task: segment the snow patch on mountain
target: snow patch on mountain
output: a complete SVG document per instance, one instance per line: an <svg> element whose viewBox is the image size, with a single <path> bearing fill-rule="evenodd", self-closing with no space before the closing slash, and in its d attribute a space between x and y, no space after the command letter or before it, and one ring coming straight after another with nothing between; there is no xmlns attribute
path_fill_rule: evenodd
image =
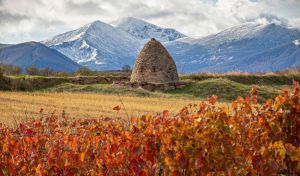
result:
<svg viewBox="0 0 300 176"><path fill-rule="evenodd" d="M44 42L48 46L57 50L63 53L67 56L71 58L78 63L96 70L115 69L120 69L124 65L128 64L132 65L137 53L141 46L141 41L133 37L129 34L108 24L104 23L100 21L95 21L80 28L54 37Z"/></svg>
<svg viewBox="0 0 300 176"><path fill-rule="evenodd" d="M300 45L300 41L298 40L294 40L293 43L297 46L299 46Z"/></svg>
<svg viewBox="0 0 300 176"><path fill-rule="evenodd" d="M230 28L213 35L197 39L185 38L165 43L166 46L170 53L173 57L178 67L183 69L182 72L228 72L232 71L255 72L276 71L288 68L293 65L300 63L300 57L299 53L295 51L296 48L289 45L299 46L300 30L295 28L291 28L284 25L274 24L245 23L245 24ZM273 63L280 63L280 66L277 66Z"/></svg>
<svg viewBox="0 0 300 176"><path fill-rule="evenodd" d="M187 36L179 32L174 29L168 28L163 28L155 25L136 18L131 17L127 17L122 19L117 22L116 27L121 30L125 31L133 36L138 39L147 40L151 38L155 38L161 42L173 41Z"/></svg>
<svg viewBox="0 0 300 176"><path fill-rule="evenodd" d="M82 41L82 46L81 44L80 49L87 48L91 47L85 42L87 41L83 40Z"/></svg>
<svg viewBox="0 0 300 176"><path fill-rule="evenodd" d="M133 66L135 60L140 50L146 41L153 37L162 42L176 62L179 72L184 72L188 73L201 71L206 72L223 72L236 71L253 72L276 71L280 69L285 69L291 66L300 63L300 58L297 46L299 45L300 33L299 29L294 28L290 28L284 25L271 23L263 24L255 22L247 23L230 28L213 35L195 39L188 37L173 29L162 28L138 19L132 18L125 18L119 22L114 26L98 21L93 22L78 29L56 36L49 40L45 41L45 44L59 51L80 64L96 70L112 70L119 69L126 64Z"/></svg>

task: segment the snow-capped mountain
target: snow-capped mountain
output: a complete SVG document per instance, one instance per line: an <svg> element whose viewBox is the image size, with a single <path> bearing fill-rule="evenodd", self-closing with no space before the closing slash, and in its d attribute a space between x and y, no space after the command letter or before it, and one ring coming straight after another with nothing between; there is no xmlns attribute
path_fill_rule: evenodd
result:
<svg viewBox="0 0 300 176"><path fill-rule="evenodd" d="M252 72L276 71L299 65L300 56L298 51L300 46L300 30L277 24L268 24L248 23L230 28L213 35L195 39L187 37L173 29L165 29L138 19L132 18L126 18L121 20L114 26L98 21L93 22L78 29L57 36L44 42L49 47L56 49L78 63L96 70L114 70L119 69L124 65L128 64L132 67L140 49L143 47L145 42L151 38L156 38L165 45L177 64L178 71L187 73L196 72L227 72L231 71Z"/></svg>
<svg viewBox="0 0 300 176"><path fill-rule="evenodd" d="M292 66L299 66L300 60L299 50L298 39L300 39L300 30L281 25L273 24L267 24L247 23L223 31L217 34L197 39L188 39L188 38L166 43L166 46L175 60L180 71L185 72L227 72L231 71L252 72L257 72L276 71L288 68Z"/></svg>
<svg viewBox="0 0 300 176"><path fill-rule="evenodd" d="M36 42L27 42L19 44L7 46L0 49L0 63L15 65L20 66L24 70L29 66L34 65L39 68L45 68L47 67L53 70L59 71L72 72L78 70L81 66L59 52L44 45L40 43Z"/></svg>
<svg viewBox="0 0 300 176"><path fill-rule="evenodd" d="M163 28L155 25L136 18L130 17L126 17L128 18L124 18L117 22L116 27L121 30L125 31L133 36L138 39L147 40L152 39L150 38L155 38L161 42L172 41L176 40L180 38L186 37L187 36L179 32L174 29L168 28Z"/></svg>
<svg viewBox="0 0 300 176"><path fill-rule="evenodd" d="M124 65L128 64L133 65L136 55L141 46L141 41L136 39L129 34L123 31L108 24L104 23L100 21L95 21L80 28L72 31L61 34L43 42L48 46L57 50L69 57L79 64L90 67L91 69L100 70L109 70L120 69Z"/></svg>

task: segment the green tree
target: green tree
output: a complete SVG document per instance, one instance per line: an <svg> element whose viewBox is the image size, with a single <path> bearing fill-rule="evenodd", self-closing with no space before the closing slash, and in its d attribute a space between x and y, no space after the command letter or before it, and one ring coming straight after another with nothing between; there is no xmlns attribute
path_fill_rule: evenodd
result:
<svg viewBox="0 0 300 176"><path fill-rule="evenodd" d="M19 66L12 66L11 69L10 73L13 75L20 75L22 70Z"/></svg>
<svg viewBox="0 0 300 176"><path fill-rule="evenodd" d="M85 76L90 76L95 74L96 73L87 67L83 67L81 68L76 72L78 74L76 75Z"/></svg>
<svg viewBox="0 0 300 176"><path fill-rule="evenodd" d="M38 75L39 71L37 67L34 65L27 67L26 70L27 74L32 75Z"/></svg>
<svg viewBox="0 0 300 176"><path fill-rule="evenodd" d="M0 65L0 78L2 78L4 73L3 67Z"/></svg>
<svg viewBox="0 0 300 176"><path fill-rule="evenodd" d="M18 75L20 74L22 69L18 66L13 65L1 64L0 63L0 67L2 74L9 75Z"/></svg>
<svg viewBox="0 0 300 176"><path fill-rule="evenodd" d="M49 68L47 67L45 68L44 68L39 71L40 75L47 76L48 76L52 75L53 71Z"/></svg>
<svg viewBox="0 0 300 176"><path fill-rule="evenodd" d="M72 74L65 72L62 71L58 72L54 72L53 75L60 77L65 77L74 76Z"/></svg>
<svg viewBox="0 0 300 176"><path fill-rule="evenodd" d="M131 71L131 67L129 65L125 65L122 67L122 71L126 72L130 72Z"/></svg>

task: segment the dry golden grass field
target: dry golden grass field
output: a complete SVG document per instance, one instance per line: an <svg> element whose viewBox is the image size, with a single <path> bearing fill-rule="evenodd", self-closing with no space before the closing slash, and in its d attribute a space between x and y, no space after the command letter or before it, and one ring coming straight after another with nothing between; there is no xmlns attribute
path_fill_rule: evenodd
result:
<svg viewBox="0 0 300 176"><path fill-rule="evenodd" d="M28 118L35 118L40 117L40 110L43 109L43 115L51 114L54 110L57 115L60 115L65 110L67 116L73 118L96 118L102 115L112 117L120 117L129 118L132 116L140 116L146 113L152 113L150 114L160 113L164 110L168 110L175 115L182 107L186 106L190 103L199 103L199 100L171 98L137 97L129 96L107 95L87 93L53 93L31 92L0 92L0 123L4 123L9 125L13 125L15 121L21 121ZM122 108L118 113L112 108L118 105Z"/></svg>

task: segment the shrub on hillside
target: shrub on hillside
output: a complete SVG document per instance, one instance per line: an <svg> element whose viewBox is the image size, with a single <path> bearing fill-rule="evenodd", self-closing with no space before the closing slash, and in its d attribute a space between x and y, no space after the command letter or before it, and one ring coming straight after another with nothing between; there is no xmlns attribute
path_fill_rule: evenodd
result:
<svg viewBox="0 0 300 176"><path fill-rule="evenodd" d="M20 75L22 71L22 69L20 67L16 66L15 65L12 69L12 70L11 74L14 75Z"/></svg>
<svg viewBox="0 0 300 176"><path fill-rule="evenodd" d="M4 71L0 66L0 78L2 78L4 73Z"/></svg>
<svg viewBox="0 0 300 176"><path fill-rule="evenodd" d="M219 107L217 103L217 97L213 96L197 104L191 104L179 111L178 115L170 117L167 110L158 116L145 115L139 118L132 117L130 122L120 119L103 118L89 119L67 119L64 112L61 119L53 114L49 117L31 120L18 124L14 129L0 124L0 173L7 175L136 175L184 175L188 176L211 175L300 175L300 87L298 83L294 82L292 91L286 89L274 99L270 99L261 105L257 104L257 91L255 86L246 98L238 97L232 104L232 112L227 106ZM120 111L120 106L116 106L113 110Z"/></svg>
<svg viewBox="0 0 300 176"><path fill-rule="evenodd" d="M122 67L122 71L126 72L130 72L131 70L131 69L130 65L125 65Z"/></svg>
<svg viewBox="0 0 300 176"><path fill-rule="evenodd" d="M39 75L46 76L50 76L54 74L54 71L47 67L45 68L43 68L39 70Z"/></svg>
<svg viewBox="0 0 300 176"><path fill-rule="evenodd" d="M71 73L64 72L62 71L58 71L60 72L54 72L53 75L54 76L62 77L66 77L75 76Z"/></svg>
<svg viewBox="0 0 300 176"><path fill-rule="evenodd" d="M81 67L76 73L77 75L82 76L90 76L95 75L95 72L90 69L87 67Z"/></svg>
<svg viewBox="0 0 300 176"><path fill-rule="evenodd" d="M29 80L25 79L11 79L10 84L10 89L13 91L30 91L35 90L33 89L37 87L38 86L34 86Z"/></svg>
<svg viewBox="0 0 300 176"><path fill-rule="evenodd" d="M14 65L0 64L0 72L2 72L2 74L9 75L17 75L21 74L22 69L18 66Z"/></svg>
<svg viewBox="0 0 300 176"><path fill-rule="evenodd" d="M26 68L26 73L29 75L38 75L39 71L37 67L34 65L30 66Z"/></svg>

